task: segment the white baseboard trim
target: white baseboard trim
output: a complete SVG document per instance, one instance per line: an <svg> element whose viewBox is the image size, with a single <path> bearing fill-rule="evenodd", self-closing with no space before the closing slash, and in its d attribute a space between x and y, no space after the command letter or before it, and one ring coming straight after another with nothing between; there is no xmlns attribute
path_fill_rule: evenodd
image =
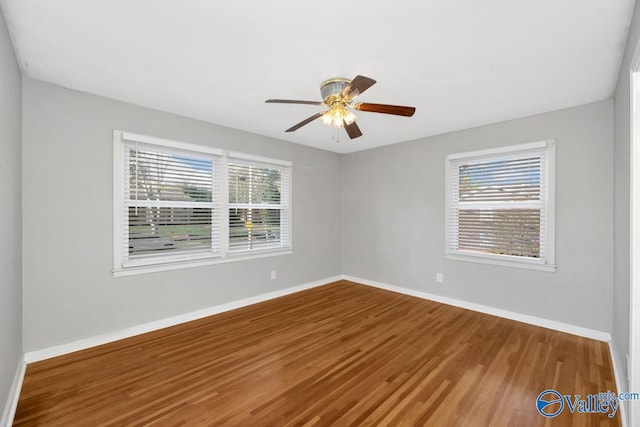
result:
<svg viewBox="0 0 640 427"><path fill-rule="evenodd" d="M68 343L38 350L27 352L24 357L25 363L30 363L40 361L119 340L199 319L261 302L331 283L342 279L341 275L300 285L247 298L176 316L151 322L125 329L93 337L82 339Z"/></svg>
<svg viewBox="0 0 640 427"><path fill-rule="evenodd" d="M616 387L618 393L628 391L628 387L623 387L624 381L621 380L624 378L623 373L624 371L621 366L619 362L618 353L614 345L612 339L608 343L609 349L613 370ZM623 401L625 402L621 402L619 409L619 414L621 422L622 427L626 427L628 425L627 414L627 401Z"/></svg>
<svg viewBox="0 0 640 427"><path fill-rule="evenodd" d="M513 320L567 333L606 342L611 341L611 334L607 332L595 330L555 321L501 309L474 303L402 287L387 284L366 279L343 275L342 279L394 292L429 300L466 309Z"/></svg>
<svg viewBox="0 0 640 427"><path fill-rule="evenodd" d="M26 367L26 363L23 357L19 363L9 392L8 399L5 406L2 417L0 420L0 426L5 427L11 427L14 419L25 373Z"/></svg>

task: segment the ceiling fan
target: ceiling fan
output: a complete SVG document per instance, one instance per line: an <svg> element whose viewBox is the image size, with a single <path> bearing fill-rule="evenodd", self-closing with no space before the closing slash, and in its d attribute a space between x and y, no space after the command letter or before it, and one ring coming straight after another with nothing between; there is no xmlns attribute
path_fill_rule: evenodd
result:
<svg viewBox="0 0 640 427"><path fill-rule="evenodd" d="M413 116L416 108L412 107L369 103L358 103L352 104L355 98L377 82L372 79L358 74L353 80L342 78L334 78L324 81L321 85L320 90L323 101L311 101L276 99L269 99L264 102L269 103L300 104L314 105L328 107L326 111L317 113L289 128L284 132L292 132L319 118L326 124L336 128L344 127L348 135L352 139L360 137L362 133L355 121L356 117L352 110L381 113L409 117Z"/></svg>

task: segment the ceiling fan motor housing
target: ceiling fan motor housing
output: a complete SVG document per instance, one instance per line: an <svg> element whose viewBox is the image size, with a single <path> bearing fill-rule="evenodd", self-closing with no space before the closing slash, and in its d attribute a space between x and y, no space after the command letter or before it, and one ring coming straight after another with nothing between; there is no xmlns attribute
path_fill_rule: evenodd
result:
<svg viewBox="0 0 640 427"><path fill-rule="evenodd" d="M320 88L321 92L322 99L326 101L331 97L335 97L340 95L347 86L349 85L350 81L349 79L341 78L333 78L326 81L322 83Z"/></svg>

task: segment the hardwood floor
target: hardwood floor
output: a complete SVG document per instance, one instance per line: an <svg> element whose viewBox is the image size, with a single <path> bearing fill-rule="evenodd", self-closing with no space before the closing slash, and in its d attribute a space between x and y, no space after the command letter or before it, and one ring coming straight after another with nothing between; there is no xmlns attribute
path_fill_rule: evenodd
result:
<svg viewBox="0 0 640 427"><path fill-rule="evenodd" d="M600 342L361 285L342 281L203 319L28 365L17 410L14 426L105 426L109 425L214 426L425 426L588 426L619 425L620 413L611 420L604 414L571 414L566 407L558 417L546 419L537 412L535 404L538 394L546 388L584 396L615 389L607 345Z"/></svg>

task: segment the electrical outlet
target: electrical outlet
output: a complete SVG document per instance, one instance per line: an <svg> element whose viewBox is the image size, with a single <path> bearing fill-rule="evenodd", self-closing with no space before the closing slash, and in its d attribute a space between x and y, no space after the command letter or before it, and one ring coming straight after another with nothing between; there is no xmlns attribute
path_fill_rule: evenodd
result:
<svg viewBox="0 0 640 427"><path fill-rule="evenodd" d="M439 283L443 283L443 273L436 273L436 282Z"/></svg>
<svg viewBox="0 0 640 427"><path fill-rule="evenodd" d="M277 277L277 272L276 270L272 270L270 274L270 276L271 280L275 280Z"/></svg>

